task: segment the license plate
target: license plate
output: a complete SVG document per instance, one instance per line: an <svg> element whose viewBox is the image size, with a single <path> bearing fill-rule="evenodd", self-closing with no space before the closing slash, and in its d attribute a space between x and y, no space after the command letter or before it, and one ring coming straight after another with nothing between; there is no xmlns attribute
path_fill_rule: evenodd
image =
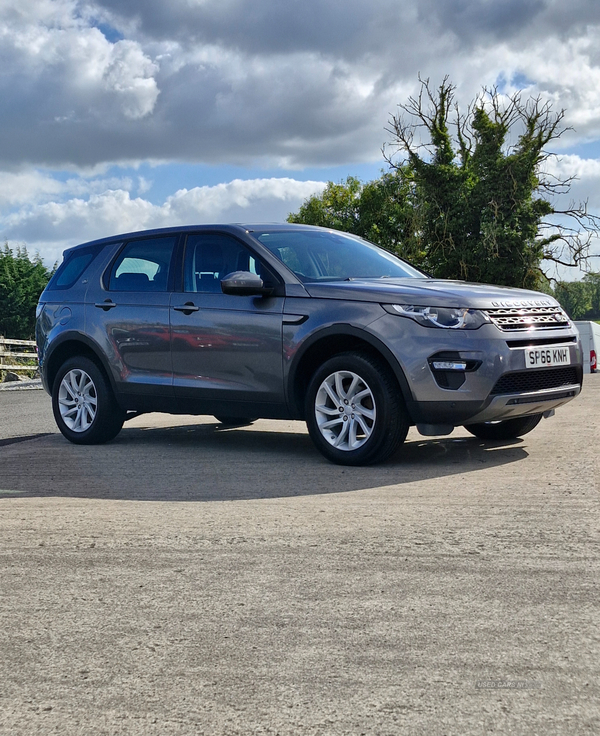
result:
<svg viewBox="0 0 600 736"><path fill-rule="evenodd" d="M549 367L570 364L570 351L568 347L559 347L557 348L531 348L525 350L525 363L527 368Z"/></svg>

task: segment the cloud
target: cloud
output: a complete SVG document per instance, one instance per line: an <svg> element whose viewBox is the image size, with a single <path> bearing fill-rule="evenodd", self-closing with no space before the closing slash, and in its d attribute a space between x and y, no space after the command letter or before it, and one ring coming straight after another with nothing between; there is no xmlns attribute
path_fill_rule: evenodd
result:
<svg viewBox="0 0 600 736"><path fill-rule="evenodd" d="M93 0L1 0L0 11L0 234L38 248L46 257L75 242L126 230L189 222L283 218L323 184L254 173L228 184L184 190L151 201L152 183L129 168L144 163L222 166L289 173L309 167L347 167L381 160L381 145L389 141L386 124L399 103L418 92L418 73L436 87L447 74L457 86L457 100L463 110L485 85L551 100L555 110L566 109L565 125L576 129L556 142L556 150L600 138L600 4L595 0L379 0ZM571 195L600 208L597 162L571 156L550 165L579 175Z"/></svg>
<svg viewBox="0 0 600 736"><path fill-rule="evenodd" d="M374 42L381 41L381 33L408 35L402 32L402 22L407 16L401 5L408 6L408 18L412 13L412 1L401 4L394 0L377 0L367 3L362 0L313 0L282 2L278 0L172 0L167 4L158 0L98 0L87 4L89 14L103 17L124 32L149 41L175 41L185 49L194 48L200 45L216 45L234 50L242 54L267 57L308 52L348 60L373 51Z"/></svg>
<svg viewBox="0 0 600 736"><path fill-rule="evenodd" d="M600 124L598 38L600 9L596 0L574 0L567 6L557 0L376 0L310 0L283 3L277 0L21 0L4 0L0 10L0 78L2 142L0 149L0 167L121 165L144 160L296 167L371 161L378 158L389 114L416 89L418 71L437 84L447 73L458 85L459 102L466 105L483 85L518 79L529 79L531 94L540 93L567 107L567 122L576 126L581 137L591 136Z"/></svg>
<svg viewBox="0 0 600 736"><path fill-rule="evenodd" d="M20 172L5 172L0 175L0 215L8 215L17 207L27 205L33 202L40 204L44 202L76 196L86 197L91 194L104 192L108 189L115 189L122 188L130 190L133 186L131 179L127 177L97 177L89 179L80 176L58 179L50 173L31 169ZM142 179L137 187L139 192L149 185Z"/></svg>
<svg viewBox="0 0 600 736"><path fill-rule="evenodd" d="M53 262L65 247L122 232L177 225L225 222L245 222L284 221L289 213L296 210L309 195L322 191L326 183L315 181L297 181L286 177L250 180L235 180L230 183L179 190L160 205L156 205L141 197L132 198L129 191L122 189L109 190L92 194L86 199L75 197L63 202L52 201L24 208L4 218L2 237L15 242L26 242L31 249L37 250L48 263Z"/></svg>
<svg viewBox="0 0 600 736"><path fill-rule="evenodd" d="M42 200L46 197L54 197L60 194L63 189L62 183L51 176L43 174L37 171L28 171L23 173L4 172L0 177L0 205L6 210L18 205L22 205L28 202Z"/></svg>
<svg viewBox="0 0 600 736"><path fill-rule="evenodd" d="M246 222L250 216L253 222L273 218L274 204L276 204L281 214L279 219L284 219L308 197L323 190L325 183L314 181L298 181L287 178L272 178L247 181L237 179L225 184L199 187L190 190L182 189L169 198L161 209L163 217L197 222L198 216L205 222L212 222L215 218L231 220L241 216Z"/></svg>
<svg viewBox="0 0 600 736"><path fill-rule="evenodd" d="M563 209L568 207L570 201L576 204L587 203L591 211L600 211L600 159L585 159L575 155L560 155L562 156L549 158L545 163L545 171L557 180L573 179L569 190L561 199L564 204Z"/></svg>
<svg viewBox="0 0 600 736"><path fill-rule="evenodd" d="M224 222L247 222L284 221L289 213L296 211L307 197L321 192L326 184L322 181L300 181L290 178L235 179L227 183L179 190L156 204L143 197L151 185L142 177L107 177L88 180L73 178L60 183L40 172L30 172L5 180L5 191L0 184L0 198L12 189L15 206L0 219L0 238L15 242L25 242L33 250L39 251L47 263L53 263L65 247L121 232L179 225ZM549 175L561 179L574 178L570 192L554 202L559 209L567 209L571 201L577 203L587 201L592 211L600 209L600 161L572 155L548 158L544 166Z"/></svg>
<svg viewBox="0 0 600 736"><path fill-rule="evenodd" d="M159 93L155 77L158 67L134 40L122 40L111 44L97 28L85 25L75 12L75 4L58 0L54 3L25 0L5 0L0 9L0 95L3 101L0 111L3 144L0 148L0 158L6 166L55 162L64 164L83 163L77 155L77 147L94 147L93 135L108 126L114 135L150 115L154 109ZM99 150L86 163L95 164L107 159Z"/></svg>
<svg viewBox="0 0 600 736"><path fill-rule="evenodd" d="M586 159L576 155L565 155L557 157L552 157L548 159L545 165L545 169L550 173L560 178L567 178L574 177L578 179L593 180L600 179L600 160L596 159Z"/></svg>

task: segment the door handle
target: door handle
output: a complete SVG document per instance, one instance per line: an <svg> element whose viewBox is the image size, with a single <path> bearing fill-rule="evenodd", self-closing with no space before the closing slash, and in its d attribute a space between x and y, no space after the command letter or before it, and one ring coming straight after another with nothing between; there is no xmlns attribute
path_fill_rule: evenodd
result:
<svg viewBox="0 0 600 736"><path fill-rule="evenodd" d="M95 303L95 307L103 309L105 311L107 311L117 306L118 305L111 300L113 299L107 299L103 302L99 303Z"/></svg>
<svg viewBox="0 0 600 736"><path fill-rule="evenodd" d="M191 314L192 312L196 312L200 309L197 305L196 307L193 302L187 302L186 304L179 306L174 306L172 310L182 312L187 315Z"/></svg>

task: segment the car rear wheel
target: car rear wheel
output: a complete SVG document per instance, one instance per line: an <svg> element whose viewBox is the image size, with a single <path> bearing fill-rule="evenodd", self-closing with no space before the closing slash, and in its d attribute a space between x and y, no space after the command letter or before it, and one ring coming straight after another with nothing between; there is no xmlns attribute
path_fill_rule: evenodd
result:
<svg viewBox="0 0 600 736"><path fill-rule="evenodd" d="M406 437L409 425L408 417L397 381L388 366L381 360L368 354L349 352L338 355L326 361L315 373L310 382L306 395L305 416L310 435L317 448L328 460L343 465L367 465L381 462L391 456Z"/></svg>
<svg viewBox="0 0 600 736"><path fill-rule="evenodd" d="M495 422L490 422L467 425L464 426L469 432L480 439L493 440L505 440L517 438L533 430L539 423L542 418L542 414L533 415Z"/></svg>
<svg viewBox="0 0 600 736"><path fill-rule="evenodd" d="M53 385L52 403L55 420L62 434L70 441L76 444L101 444L114 438L122 428L125 417L124 413L118 405L106 377L94 362L84 357L73 357L65 362L58 372Z"/></svg>

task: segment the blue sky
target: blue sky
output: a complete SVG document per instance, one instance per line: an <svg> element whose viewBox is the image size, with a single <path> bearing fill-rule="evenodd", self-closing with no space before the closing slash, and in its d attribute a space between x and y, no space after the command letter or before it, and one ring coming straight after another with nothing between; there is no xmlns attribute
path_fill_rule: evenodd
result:
<svg viewBox="0 0 600 736"><path fill-rule="evenodd" d="M455 85L457 99L463 109L485 85L550 101L556 111L565 108L568 131L554 147L560 158L550 161L553 173L578 177L567 200L587 200L592 211L600 213L600 6L597 0L393 0L119 0L0 0L0 238L38 251L49 265L72 244L114 233L164 225L233 221L280 221L329 180L340 181L351 175L367 180L377 177L384 166L380 147L390 139L384 128L399 104L418 91L418 74L437 86L447 74ZM559 274L574 279L582 274L576 270Z"/></svg>
<svg viewBox="0 0 600 736"><path fill-rule="evenodd" d="M110 176L128 175L133 178L140 177L147 183L148 188L144 194L145 198L158 206L171 194L179 189L190 189L200 186L212 186L237 179L250 179L290 177L300 181L340 181L351 175L366 181L377 178L386 167L383 159L369 163L351 163L329 167L312 167L299 170L276 168L256 168L227 165L213 165L174 163L158 165L142 164L134 169L126 169L115 167L106 173Z"/></svg>

